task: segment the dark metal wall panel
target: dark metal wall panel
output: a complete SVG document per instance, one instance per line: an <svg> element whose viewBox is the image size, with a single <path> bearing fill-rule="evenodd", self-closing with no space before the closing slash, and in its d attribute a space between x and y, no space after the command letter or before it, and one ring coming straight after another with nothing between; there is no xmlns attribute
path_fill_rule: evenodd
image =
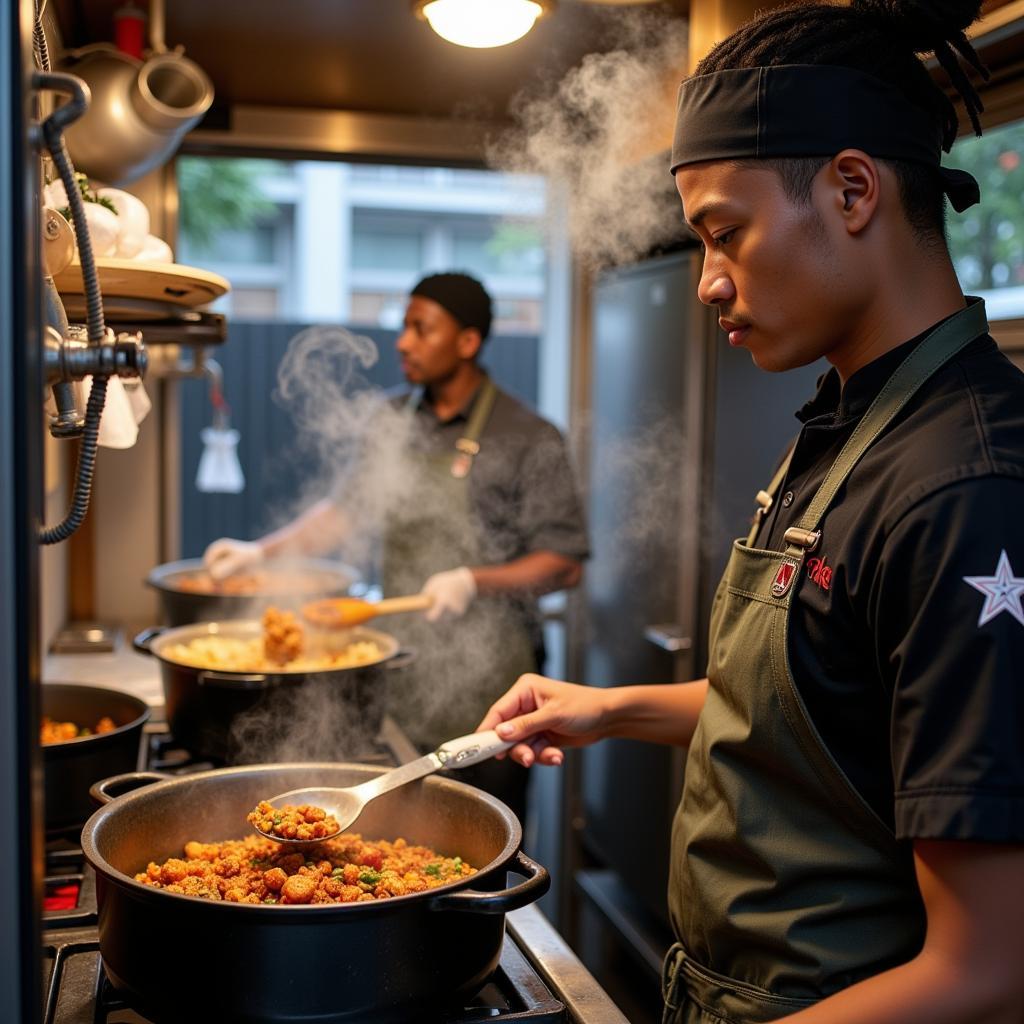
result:
<svg viewBox="0 0 1024 1024"><path fill-rule="evenodd" d="M42 784L38 739L39 643L38 547L34 536L42 513L40 380L38 356L40 312L38 226L38 184L35 161L28 145L31 2L4 4L0 16L0 211L0 349L0 801L9 825L0 840L0 980L0 1021L37 1021L40 1011L40 908L42 881Z"/></svg>
<svg viewBox="0 0 1024 1024"><path fill-rule="evenodd" d="M228 342L213 354L224 370L225 396L231 408L231 423L240 433L239 455L246 478L246 489L240 494L202 494L195 489L195 478L202 449L200 430L212 421L207 380L185 380L181 386L181 557L198 557L210 541L223 536L251 539L279 525L306 504L324 495L316 483L324 477L324 467L310 445L303 444L289 411L273 398L278 386L278 370L293 337L309 325L278 322L235 322L230 325ZM500 336L488 340L481 360L502 387L531 406L537 405L540 340L535 336ZM365 384L386 389L402 384L393 332L359 327L353 331L372 339L378 347L379 361L359 375Z"/></svg>
<svg viewBox="0 0 1024 1024"><path fill-rule="evenodd" d="M688 287L689 255L677 254L606 273L595 284L593 306L593 368L589 516L593 550L585 580L589 618L584 679L593 686L673 682L673 658L645 637L646 626L678 622L679 572L693 570L679 563L683 461L687 458L685 431L688 347L685 329L691 296ZM629 888L651 913L664 919L671 810L678 795L672 792L671 748L615 739L582 750L583 774L581 789L586 827L582 842L599 863L629 880ZM636 871L638 856L645 860L645 870Z"/></svg>

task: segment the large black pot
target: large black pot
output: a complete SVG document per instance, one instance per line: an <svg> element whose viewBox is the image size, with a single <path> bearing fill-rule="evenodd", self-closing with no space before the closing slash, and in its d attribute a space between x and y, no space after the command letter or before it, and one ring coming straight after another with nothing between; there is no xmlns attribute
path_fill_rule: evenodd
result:
<svg viewBox="0 0 1024 1024"><path fill-rule="evenodd" d="M85 736L63 742L43 745L45 812L45 826L48 833L81 827L96 808L89 792L93 784L114 774L133 771L138 765L143 728L150 715L150 708L143 700L117 690L76 684L46 683L42 688L42 714L55 721L70 721L82 727L93 728L102 717L110 717L118 728L108 733Z"/></svg>
<svg viewBox="0 0 1024 1024"><path fill-rule="evenodd" d="M136 883L133 876L150 862L181 854L187 840L214 841L246 835L245 815L260 798L302 786L351 786L378 774L380 769L348 764L300 764L225 769L171 779L120 796L91 816L82 834L82 849L97 875L100 950L109 979L136 1009L159 1024L230 1022L308 1024L392 1024L425 1021L479 989L497 965L504 934L504 914L538 899L550 885L547 871L520 852L521 828L513 813L494 797L461 783L435 776L401 787L370 803L356 824L363 836L427 844L443 855L459 855L479 870L467 878L427 892L365 903L300 906L268 906L211 901L175 894ZM527 880L506 889L509 869L525 876ZM96 788L100 796L125 782L117 779Z"/></svg>
<svg viewBox="0 0 1024 1024"><path fill-rule="evenodd" d="M168 659L164 654L170 646L210 635L250 638L262 634L262 624L254 619L223 622L207 622L172 628L157 627L143 631L134 640L135 648L160 660L167 723L176 740L198 756L229 763L269 759L259 751L266 745L260 736L249 742L243 734L252 721L266 721L272 728L286 729L304 709L321 709L336 716L342 708L344 721L335 720L333 728L342 747L318 752L310 746L306 752L310 759L351 756L349 744L362 742L362 749L378 733L385 709L387 680L392 671L409 663L411 654L400 651L397 640L387 634L361 626L346 633L346 642L368 639L377 644L382 656L373 664L308 672L270 672L248 673L201 669Z"/></svg>
<svg viewBox="0 0 1024 1024"><path fill-rule="evenodd" d="M282 592L274 592L273 586L265 592L241 595L235 594L205 593L182 589L182 580L206 574L202 559L188 559L156 566L150 573L146 582L160 594L161 620L166 625L175 626L214 620L249 618L259 614L266 605L290 607L315 598L345 595L359 579L359 573L351 567L338 562L316 559L292 559L261 564L255 571L268 574L272 580L286 577L299 583ZM308 579L308 586L301 585Z"/></svg>

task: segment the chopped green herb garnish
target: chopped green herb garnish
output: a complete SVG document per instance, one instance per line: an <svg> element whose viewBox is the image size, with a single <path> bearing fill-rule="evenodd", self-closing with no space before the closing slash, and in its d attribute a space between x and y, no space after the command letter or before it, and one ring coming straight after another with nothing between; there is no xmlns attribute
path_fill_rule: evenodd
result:
<svg viewBox="0 0 1024 1024"><path fill-rule="evenodd" d="M359 875L359 881L365 884L373 886L377 885L380 880L380 875L373 872L364 872Z"/></svg>
<svg viewBox="0 0 1024 1024"><path fill-rule="evenodd" d="M436 863L428 864L424 869L424 873L434 876L440 876L441 865Z"/></svg>

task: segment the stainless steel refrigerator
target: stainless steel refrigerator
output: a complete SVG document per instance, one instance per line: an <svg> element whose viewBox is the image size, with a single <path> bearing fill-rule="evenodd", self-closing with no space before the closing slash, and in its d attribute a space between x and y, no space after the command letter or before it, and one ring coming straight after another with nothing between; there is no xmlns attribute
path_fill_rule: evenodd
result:
<svg viewBox="0 0 1024 1024"><path fill-rule="evenodd" d="M754 366L747 351L730 348L713 311L702 309L696 298L700 254L691 249L607 272L597 280L593 294L588 501L593 555L586 572L587 624L582 662L584 682L598 686L681 681L704 675L707 657L707 623L712 596L733 539L748 529L756 491L765 486L785 445L799 428L793 414L813 393L821 365L782 374L767 374ZM670 828L681 790L685 751L615 739L583 751L579 794L576 940L602 978L631 965L656 993L659 959L669 938L666 904Z"/></svg>

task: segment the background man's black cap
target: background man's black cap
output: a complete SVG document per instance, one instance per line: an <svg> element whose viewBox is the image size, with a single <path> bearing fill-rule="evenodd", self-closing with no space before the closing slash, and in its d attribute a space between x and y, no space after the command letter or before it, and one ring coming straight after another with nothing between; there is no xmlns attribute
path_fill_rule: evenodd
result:
<svg viewBox="0 0 1024 1024"><path fill-rule="evenodd" d="M492 322L492 301L490 295L476 278L462 272L450 272L427 276L414 286L410 294L430 299L438 303L465 328L476 328L480 333L482 339L486 339L490 331Z"/></svg>

